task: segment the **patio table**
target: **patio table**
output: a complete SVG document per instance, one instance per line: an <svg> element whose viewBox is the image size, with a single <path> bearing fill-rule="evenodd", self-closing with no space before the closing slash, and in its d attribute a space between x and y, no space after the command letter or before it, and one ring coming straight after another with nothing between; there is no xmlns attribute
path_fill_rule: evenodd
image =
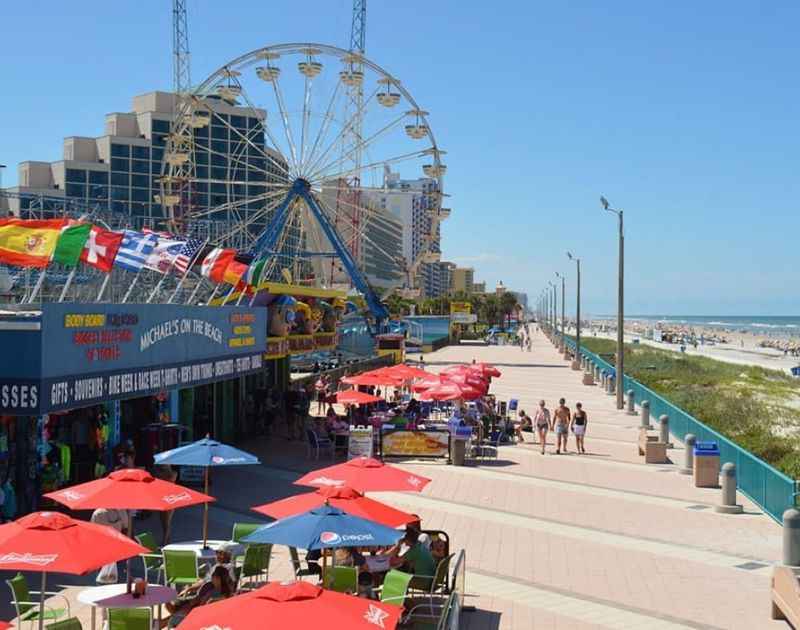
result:
<svg viewBox="0 0 800 630"><path fill-rule="evenodd" d="M148 584L145 593L138 598L134 598L132 594L127 593L127 587L125 583L92 587L82 590L77 596L77 601L91 606L91 629L96 630L96 608L102 608L105 617L105 610L109 608L137 608L144 607L153 608L158 607L158 621L161 622L161 606L177 598L177 591L171 587L155 584Z"/></svg>
<svg viewBox="0 0 800 630"><path fill-rule="evenodd" d="M217 549L225 547L229 550L232 556L236 557L244 554L245 548L244 544L228 540L207 540L207 548L204 548L202 540L190 541L171 543L163 547L161 551L193 551L201 562L207 562L215 560L215 556Z"/></svg>

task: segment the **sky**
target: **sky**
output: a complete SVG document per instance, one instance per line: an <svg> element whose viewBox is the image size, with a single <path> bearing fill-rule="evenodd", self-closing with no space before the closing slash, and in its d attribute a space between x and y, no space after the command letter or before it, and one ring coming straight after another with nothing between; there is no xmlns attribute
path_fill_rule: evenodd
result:
<svg viewBox="0 0 800 630"><path fill-rule="evenodd" d="M799 4L790 0L765 2L664 0L565 1L513 0L497 3L468 0L370 1L367 16L366 56L399 77L429 115L438 145L447 151L445 185L453 215L442 224L444 259L475 268L476 279L527 292L533 303L557 271L567 274L567 309L574 309L575 265L564 254L569 249L582 259L582 312L604 314L616 312L617 218L603 211L598 198L604 194L625 216L627 314L800 315L797 271L800 183L797 173L800 85L797 79ZM0 103L0 163L7 164L2 185L15 185L18 161L61 159L63 136L101 134L105 113L129 110L132 95L171 87L171 12L168 0L58 2L43 0L0 4L2 83ZM349 0L188 1L193 81L197 82L234 57L264 45L302 40L348 47L352 5Z"/></svg>

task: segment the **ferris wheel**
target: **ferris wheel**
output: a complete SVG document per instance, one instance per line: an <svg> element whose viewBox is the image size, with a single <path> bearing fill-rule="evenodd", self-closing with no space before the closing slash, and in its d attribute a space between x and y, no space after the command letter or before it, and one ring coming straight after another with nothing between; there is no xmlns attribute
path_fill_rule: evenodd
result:
<svg viewBox="0 0 800 630"><path fill-rule="evenodd" d="M330 286L364 268L365 248L396 263L405 273L404 282L411 287L420 265L440 260L436 246L439 223L450 211L442 208L444 164L427 117L400 80L359 54L327 45L302 43L274 45L252 51L222 66L189 94L180 96L177 115L166 143L159 198L174 226L216 244L269 257L268 274L273 277L311 278L315 284ZM374 228L392 207L386 204L387 193L393 201L413 196L416 241L398 256ZM422 186L396 186L396 181L424 181ZM394 170L405 180L390 181L386 174ZM347 249L343 266L337 244Z"/></svg>

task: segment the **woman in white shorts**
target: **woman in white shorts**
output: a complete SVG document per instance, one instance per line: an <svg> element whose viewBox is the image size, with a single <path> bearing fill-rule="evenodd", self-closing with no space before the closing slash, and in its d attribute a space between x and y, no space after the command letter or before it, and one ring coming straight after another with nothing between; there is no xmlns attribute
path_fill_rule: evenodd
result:
<svg viewBox="0 0 800 630"><path fill-rule="evenodd" d="M541 448L541 454L545 453L546 438L550 423L550 411L546 408L544 400L540 400L538 409L534 415L533 424L538 435Z"/></svg>
<svg viewBox="0 0 800 630"><path fill-rule="evenodd" d="M576 405L576 410L572 419L572 428L576 441L576 447L579 454L585 454L584 441L585 434L588 421L588 417L586 413L582 408L582 405L579 401Z"/></svg>

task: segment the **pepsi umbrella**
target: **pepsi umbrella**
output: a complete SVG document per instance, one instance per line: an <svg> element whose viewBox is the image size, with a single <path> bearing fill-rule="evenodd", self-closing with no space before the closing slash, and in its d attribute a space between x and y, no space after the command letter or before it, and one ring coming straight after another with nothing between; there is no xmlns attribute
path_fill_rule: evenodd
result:
<svg viewBox="0 0 800 630"><path fill-rule="evenodd" d="M259 459L255 456L230 446L211 439L207 437L189 444L154 455L154 462L158 465L193 466L205 467L204 492L208 495L209 475L209 467L260 464ZM203 530L203 547L207 547L208 523L208 503L204 507Z"/></svg>
<svg viewBox="0 0 800 630"><path fill-rule="evenodd" d="M246 543L267 543L284 545L309 550L324 550L342 547L377 547L393 545L404 535L403 531L391 528L369 520L347 514L340 509L328 505L324 505L304 513L275 521L259 528L241 540Z"/></svg>

